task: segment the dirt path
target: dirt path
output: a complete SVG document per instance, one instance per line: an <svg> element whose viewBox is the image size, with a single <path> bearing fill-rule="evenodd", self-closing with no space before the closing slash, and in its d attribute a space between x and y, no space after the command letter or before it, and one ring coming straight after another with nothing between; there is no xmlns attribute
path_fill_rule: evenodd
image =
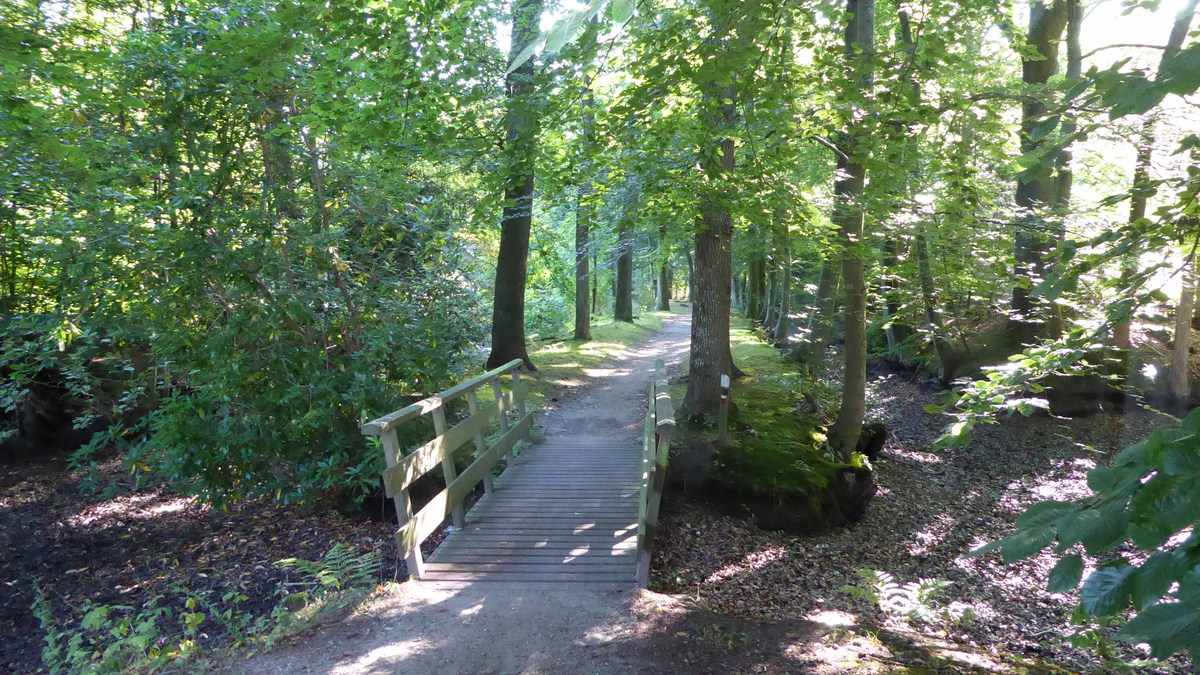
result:
<svg viewBox="0 0 1200 675"><path fill-rule="evenodd" d="M661 640L648 641L648 636L663 633L651 626L679 609L671 598L643 592L611 591L546 590L527 585L476 584L458 588L438 587L432 584L403 583L376 598L346 620L295 640L292 644L232 668L244 673L474 673L563 672L617 673L669 671L677 650L662 650ZM586 372L588 383L541 416L547 438L612 441L624 437L637 444L649 373L657 359L677 364L686 354L690 338L690 317L672 314L663 329L612 363ZM674 631L672 639L680 640L685 631Z"/></svg>

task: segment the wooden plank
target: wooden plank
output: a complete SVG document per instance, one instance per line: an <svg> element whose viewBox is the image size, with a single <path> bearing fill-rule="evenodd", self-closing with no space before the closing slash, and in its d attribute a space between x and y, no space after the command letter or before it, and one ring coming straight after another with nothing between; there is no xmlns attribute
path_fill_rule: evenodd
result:
<svg viewBox="0 0 1200 675"><path fill-rule="evenodd" d="M440 545L433 556L478 552L495 552L499 554L510 554L535 555L539 554L556 555L574 553L579 554L590 552L607 555L623 555L636 551L635 542L624 542L620 543L570 542L548 544L541 546L532 546L525 542L515 541L499 542L455 540L447 540Z"/></svg>
<svg viewBox="0 0 1200 675"><path fill-rule="evenodd" d="M581 552L563 551L532 551L517 549L487 549L471 551L455 551L433 556L430 562L511 562L515 564L523 564L529 562L551 564L578 561L582 564L590 564L608 562L627 564L635 564L638 558L639 552L635 547L616 552L602 551L585 551Z"/></svg>
<svg viewBox="0 0 1200 675"><path fill-rule="evenodd" d="M480 549L464 548L444 551L440 549L432 558L431 562L444 562L451 558L477 558L481 560L509 559L522 560L589 559L589 560L632 559L637 553L636 548L626 548L617 550L597 549L586 547L574 547L555 550L519 548L492 548Z"/></svg>
<svg viewBox="0 0 1200 675"><path fill-rule="evenodd" d="M475 581L500 582L509 581L532 582L563 582L568 581L591 582L599 581L624 582L631 586L635 586L636 580L634 572L623 573L577 572L560 572L556 573L536 572L525 573L517 572L468 572L456 571L448 572L429 573L427 578L431 581Z"/></svg>
<svg viewBox="0 0 1200 675"><path fill-rule="evenodd" d="M450 446L448 440L442 456L441 465L443 471L444 483L448 488L453 485L457 477L457 469L453 453L458 446ZM448 505L454 526L461 527L465 524L465 510L463 504L451 494L448 498ZM436 408L432 412L436 434L440 437L445 437L449 435L446 426L445 409L444 405ZM463 443L471 436L466 436L462 439Z"/></svg>
<svg viewBox="0 0 1200 675"><path fill-rule="evenodd" d="M402 526L396 534L398 545L402 551L408 551L417 546L444 521L449 509L448 491L444 490L438 494Z"/></svg>
<svg viewBox="0 0 1200 675"><path fill-rule="evenodd" d="M472 573L493 572L523 574L544 574L556 576L560 574L611 574L634 575L637 570L636 563L628 561L612 562L572 563L566 562L425 562L426 573L432 575L439 572L461 572Z"/></svg>
<svg viewBox="0 0 1200 675"><path fill-rule="evenodd" d="M438 396L447 402L496 378L508 372L513 371L521 366L523 362L519 359L514 359L498 367L469 380L465 381L439 393Z"/></svg>
<svg viewBox="0 0 1200 675"><path fill-rule="evenodd" d="M395 496L425 474L439 466L448 453L452 454L475 436L487 427L496 411L495 407L490 406L482 409L477 413L460 422L443 434L416 449L407 455L394 466L388 468L383 475L385 487L388 496Z"/></svg>
<svg viewBox="0 0 1200 675"><path fill-rule="evenodd" d="M389 470L397 466L400 451L397 434L394 428L384 433L381 439L385 456L385 461ZM407 571L410 577L419 579L423 575L424 567L423 555L418 545L400 551L405 557ZM406 491L401 490L392 495L399 523L403 524L409 521L412 516L411 504Z"/></svg>

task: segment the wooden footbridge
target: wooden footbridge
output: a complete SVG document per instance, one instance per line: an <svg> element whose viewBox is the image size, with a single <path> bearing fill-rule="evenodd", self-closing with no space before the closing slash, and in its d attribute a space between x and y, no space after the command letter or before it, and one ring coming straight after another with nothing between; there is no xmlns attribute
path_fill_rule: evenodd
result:
<svg viewBox="0 0 1200 675"><path fill-rule="evenodd" d="M396 537L406 559L410 577L426 582L462 584L505 582L551 587L628 588L646 584L675 415L661 360L650 375L642 442L619 442L623 435L616 427L609 439L554 437L530 445L534 414L527 409L528 382L520 377L521 360L516 360L362 426L364 434L380 437L387 465L383 477L388 496L394 498L400 527ZM446 488L416 509L408 491L416 480L440 467ZM404 453L399 432L406 423L431 417L435 438ZM419 545L449 519L449 534L426 562ZM465 506L482 482L485 493L467 510ZM450 424L452 407L463 412L462 419Z"/></svg>

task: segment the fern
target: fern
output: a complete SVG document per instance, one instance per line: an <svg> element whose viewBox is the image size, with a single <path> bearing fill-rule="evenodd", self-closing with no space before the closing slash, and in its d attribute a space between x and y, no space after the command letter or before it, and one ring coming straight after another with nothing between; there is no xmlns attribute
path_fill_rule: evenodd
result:
<svg viewBox="0 0 1200 675"><path fill-rule="evenodd" d="M342 590L370 586L377 582L382 567L380 554L377 550L359 554L354 548L338 542L320 560L312 561L296 558L289 558L278 561L274 564L283 569L298 572L301 580L286 584L292 586L300 586L311 592Z"/></svg>
<svg viewBox="0 0 1200 675"><path fill-rule="evenodd" d="M865 568L855 570L861 582L841 587L838 591L877 606L887 617L923 623L968 621L972 618L971 609L959 603L952 603L944 607L942 602L950 587L950 582L939 579L921 579L915 582L899 583L891 573Z"/></svg>

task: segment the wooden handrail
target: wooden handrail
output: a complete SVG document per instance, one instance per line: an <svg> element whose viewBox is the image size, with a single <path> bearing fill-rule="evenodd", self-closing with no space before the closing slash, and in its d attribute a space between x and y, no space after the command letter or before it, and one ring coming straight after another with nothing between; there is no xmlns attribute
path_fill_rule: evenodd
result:
<svg viewBox="0 0 1200 675"><path fill-rule="evenodd" d="M671 437L676 425L673 405L663 362L658 360L650 380L646 416L644 426L643 457L643 470L639 509L638 544L638 584L645 588L648 583L650 557L656 532L661 501L664 492Z"/></svg>
<svg viewBox="0 0 1200 675"><path fill-rule="evenodd" d="M457 527L465 526L463 502L479 482L483 480L486 492L492 491L491 470L503 456L513 451L518 441L529 439L533 415L527 411L527 383L520 378L518 369L522 363L519 358L451 387L435 395L362 425L364 435L380 437L387 467L383 473L385 492L394 499L400 528L396 535L400 550L404 552L410 576L418 579L424 576L424 561L420 549L421 542L431 534L450 516ZM405 454L401 452L397 430L399 425L427 414L432 415L436 437ZM415 481L440 466L447 486L418 511L413 512L408 489ZM445 405L464 395L467 399L470 413L468 418L448 427ZM476 458L460 475L453 454L469 442L474 442ZM496 400L495 405L481 406L475 390L490 384ZM489 446L485 439L488 428L498 418L501 436ZM501 376L511 372L510 390L506 393L502 391ZM519 417L514 422L508 418L514 409Z"/></svg>
<svg viewBox="0 0 1200 675"><path fill-rule="evenodd" d="M364 424L361 428L363 434L371 436L380 436L387 431L405 422L425 414L496 379L501 375L517 368L523 363L521 359L515 359L509 362L469 380L451 387L434 395Z"/></svg>

